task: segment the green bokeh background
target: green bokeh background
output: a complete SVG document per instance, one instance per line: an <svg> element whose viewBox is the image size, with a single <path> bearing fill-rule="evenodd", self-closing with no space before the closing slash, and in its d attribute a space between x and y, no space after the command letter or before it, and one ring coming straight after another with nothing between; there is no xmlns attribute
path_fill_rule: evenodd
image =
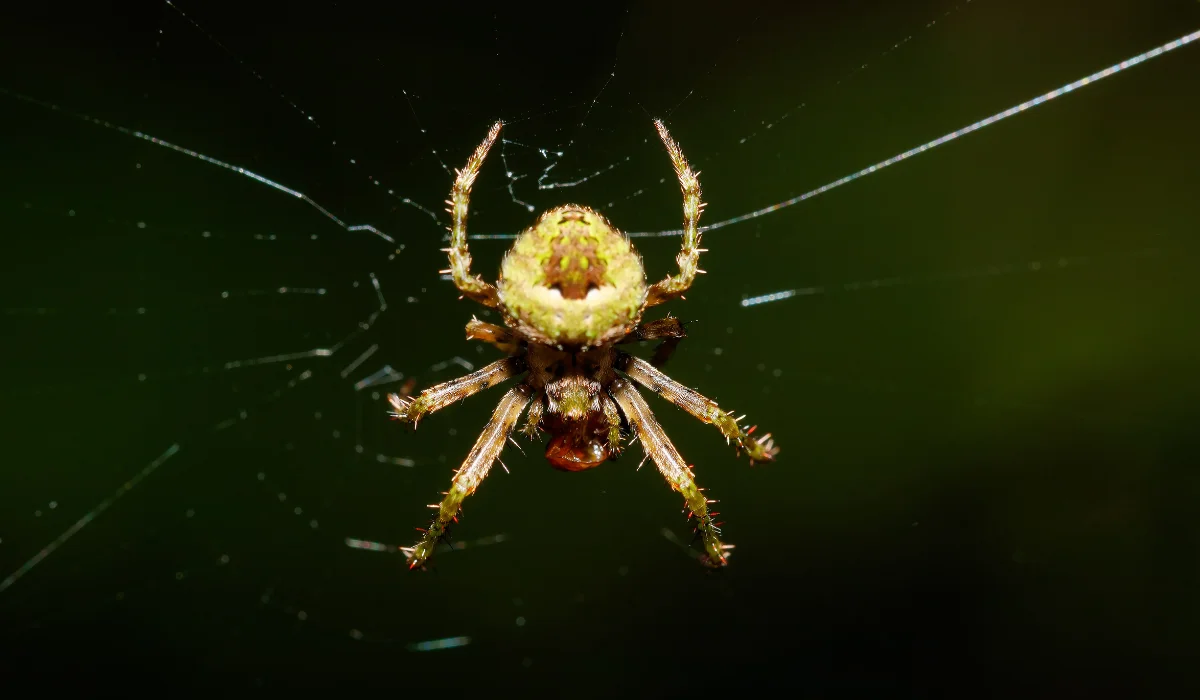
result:
<svg viewBox="0 0 1200 700"><path fill-rule="evenodd" d="M457 692L525 686L562 695L682 696L713 688L906 695L1173 693L1196 685L1198 554L1196 232L1200 47L1191 45L796 206L709 234L703 279L671 312L696 323L666 370L774 433L783 450L776 465L746 467L711 429L652 398L665 427L720 505L736 555L729 570L711 575L662 532L688 540L679 500L634 449L622 460L578 475L551 471L536 447L513 451L465 506L459 550L439 556L435 573L409 574L400 555L351 549L346 537L407 545L501 394L495 390L426 420L415 434L387 421L385 401L352 383L386 364L428 385L458 371L428 368L457 355L479 366L497 354L462 340L462 325L478 311L441 280L440 225L399 197L438 211L452 176L497 117L511 142L487 161L472 203L473 233L515 233L535 216L512 202L504 172L514 172L513 195L541 210L568 200L600 207L627 232L675 228L681 201L649 119L662 115L701 174L711 223L784 200L1199 28L1197 2L973 2L969 4L849 2L829 8L675 2L558 10L179 5L204 31L164 4L114 5L8 17L0 30L0 231L5 339L0 348L6 450L0 466L0 576L15 571L175 443L180 451L0 594L4 674L113 689L436 688ZM128 127L245 168L306 194L349 224L372 223L397 242L343 229L301 199L70 113ZM225 370L224 363L336 345L377 309L373 272L389 308L332 355ZM653 278L670 268L677 238L637 239ZM546 149L565 147L547 182L613 168L577 187L537 190ZM504 241L475 241L476 269L493 276ZM814 286L823 291L746 309L743 297ZM469 635L463 648L419 653L412 643ZM372 344L379 350L346 378L340 372ZM323 296L269 293L280 286L327 289ZM378 462L375 454L411 457L412 468Z"/></svg>

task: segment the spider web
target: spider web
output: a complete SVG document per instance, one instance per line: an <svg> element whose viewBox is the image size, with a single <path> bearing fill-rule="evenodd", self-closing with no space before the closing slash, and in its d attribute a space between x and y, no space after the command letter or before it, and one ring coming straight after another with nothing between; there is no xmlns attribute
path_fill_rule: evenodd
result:
<svg viewBox="0 0 1200 700"><path fill-rule="evenodd" d="M1195 566L1172 564L1175 551L1197 544L1195 525L1177 527L1196 485L1177 470L1197 335L1185 318L1195 297L1193 197L1200 5L974 3L854 3L836 11L680 3L543 13L506 7L468 16L454 9L261 6L230 11L196 3L148 3L122 17L81 10L11 20L2 79L3 184L6 461L0 530L0 594L8 671L66 667L103 682L299 688L328 679L400 687L588 683L588 690L693 683L663 670L716 654L727 680L815 686L940 687L946 666L977 676L1014 661L1012 641L1037 621L1045 666L1023 655L1011 677L1073 678L1083 658L1124 657L1147 614L1186 611L1150 634L1168 646L1200 611L1170 594L1196 582ZM498 117L507 125L474 190L470 228L476 270L492 277L508 240L541 210L570 200L596 207L633 236L655 278L673 265L681 201L650 118L662 116L703 176L708 274L670 312L695 322L666 371L774 432L784 450L777 465L747 470L708 428L656 403L666 429L721 505L738 556L719 577L697 572L678 500L637 454L581 475L550 473L537 446L510 449L465 512L431 575L407 574L402 553L501 394L491 391L427 419L415 434L387 420L386 392L443 381L496 358L494 349L461 340L465 321L491 313L458 300L443 268L444 198L457 168ZM992 646L975 654L954 642L966 636Z"/></svg>

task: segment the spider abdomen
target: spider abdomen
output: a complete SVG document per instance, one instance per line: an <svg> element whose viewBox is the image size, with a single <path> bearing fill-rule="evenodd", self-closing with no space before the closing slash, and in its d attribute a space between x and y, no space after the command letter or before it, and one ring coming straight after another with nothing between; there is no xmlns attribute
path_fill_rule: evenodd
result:
<svg viewBox="0 0 1200 700"><path fill-rule="evenodd" d="M532 342L554 345L595 348L623 337L638 324L646 299L647 289L641 260L627 238L616 229L597 211L577 205L567 205L544 212L534 225L521 234L502 262L497 292L507 323Z"/></svg>

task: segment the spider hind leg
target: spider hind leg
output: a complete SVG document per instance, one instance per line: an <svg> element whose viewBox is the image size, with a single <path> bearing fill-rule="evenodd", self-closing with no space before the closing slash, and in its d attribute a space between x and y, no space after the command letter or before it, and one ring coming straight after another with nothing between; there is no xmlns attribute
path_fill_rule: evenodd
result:
<svg viewBox="0 0 1200 700"><path fill-rule="evenodd" d="M699 255L704 250L699 248L701 233L697 224L705 205L701 200L701 190L697 172L692 169L677 142L672 138L661 120L655 120L654 124L671 160L678 179L683 197L683 232L681 250L676 259L680 273L669 275L649 288L646 306L653 306L682 296L692 284L696 275L705 272L698 267Z"/></svg>
<svg viewBox="0 0 1200 700"><path fill-rule="evenodd" d="M476 148L463 169L457 171L457 177L452 188L451 197L447 202L452 219L450 247L445 249L449 256L450 268L444 272L450 273L458 289L466 296L488 307L498 307L499 301L495 286L483 280L480 275L471 273L471 257L468 247L466 230L470 192L488 152L500 133L502 122L497 121L491 128L485 140Z"/></svg>

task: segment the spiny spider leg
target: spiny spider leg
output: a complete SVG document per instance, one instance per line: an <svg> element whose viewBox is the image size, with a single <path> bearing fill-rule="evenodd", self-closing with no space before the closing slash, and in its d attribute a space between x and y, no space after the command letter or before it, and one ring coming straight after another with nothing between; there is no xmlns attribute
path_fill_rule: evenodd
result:
<svg viewBox="0 0 1200 700"><path fill-rule="evenodd" d="M470 275L471 256L468 250L466 228L470 191L486 156L498 136L503 122L497 121L491 128L486 138L476 149L463 169L457 171L457 177L452 189L451 198L447 202L452 219L450 247L444 250L449 253L451 267L441 272L452 274L455 284L464 295L488 307L497 307L499 302L496 287L485 281L478 275Z"/></svg>
<svg viewBox="0 0 1200 700"><path fill-rule="evenodd" d="M432 553L438 542L443 537L450 522L455 520L464 499L473 493L483 480L503 449L513 426L533 393L530 388L522 384L512 388L505 394L462 465L456 473L450 489L438 505L430 505L438 511L431 524L419 542L413 547L403 549L411 568L421 567Z"/></svg>
<svg viewBox="0 0 1200 700"><path fill-rule="evenodd" d="M641 323L617 343L624 344L646 340L685 338L686 334L683 322L671 315L661 319Z"/></svg>
<svg viewBox="0 0 1200 700"><path fill-rule="evenodd" d="M471 373L429 388L423 391L414 399L393 393L388 395L388 399L394 410L390 414L402 422L411 422L415 428L421 418L450 404L467 398L484 389L489 388L526 370L526 364L522 356L514 356L501 359Z"/></svg>
<svg viewBox="0 0 1200 700"><path fill-rule="evenodd" d="M681 296L692 284L697 273L704 273L698 267L699 253L700 233L698 229L698 221L705 206L701 201L701 191L697 173L691 169L678 144L671 137L661 120L655 120L654 124L667 150L678 178L683 196L683 210L684 214L682 248L676 259L681 272L677 275L669 275L649 288L646 303L647 308Z"/></svg>
<svg viewBox="0 0 1200 700"><path fill-rule="evenodd" d="M708 509L708 501L695 483L693 474L656 420L645 401L634 387L627 380L617 379L609 387L610 394L617 403L646 452L672 487L682 494L703 539L706 554L705 563L714 567L724 566L727 562L732 545L723 544L719 538L721 532Z"/></svg>
<svg viewBox="0 0 1200 700"><path fill-rule="evenodd" d="M642 323L617 343L619 344L663 338L663 342L656 346L650 363L656 367L662 367L673 354L679 344L686 335L684 324L677 318L669 316L662 319Z"/></svg>
<svg viewBox="0 0 1200 700"><path fill-rule="evenodd" d="M664 341L657 346L655 348L650 361L651 365L659 368L665 365L675 351L682 339L683 338L671 338Z"/></svg>
<svg viewBox="0 0 1200 700"><path fill-rule="evenodd" d="M510 329L490 323L479 321L476 317L466 324L466 340L478 340L489 343L506 353L514 353L518 348L518 338Z"/></svg>
<svg viewBox="0 0 1200 700"><path fill-rule="evenodd" d="M765 434L755 440L750 437L750 432L743 430L731 413L722 411L716 402L674 380L644 360L619 352L615 366L636 382L676 405L703 422L716 425L727 439L735 441L740 451L746 451L752 463L771 461L778 452L770 434Z"/></svg>

